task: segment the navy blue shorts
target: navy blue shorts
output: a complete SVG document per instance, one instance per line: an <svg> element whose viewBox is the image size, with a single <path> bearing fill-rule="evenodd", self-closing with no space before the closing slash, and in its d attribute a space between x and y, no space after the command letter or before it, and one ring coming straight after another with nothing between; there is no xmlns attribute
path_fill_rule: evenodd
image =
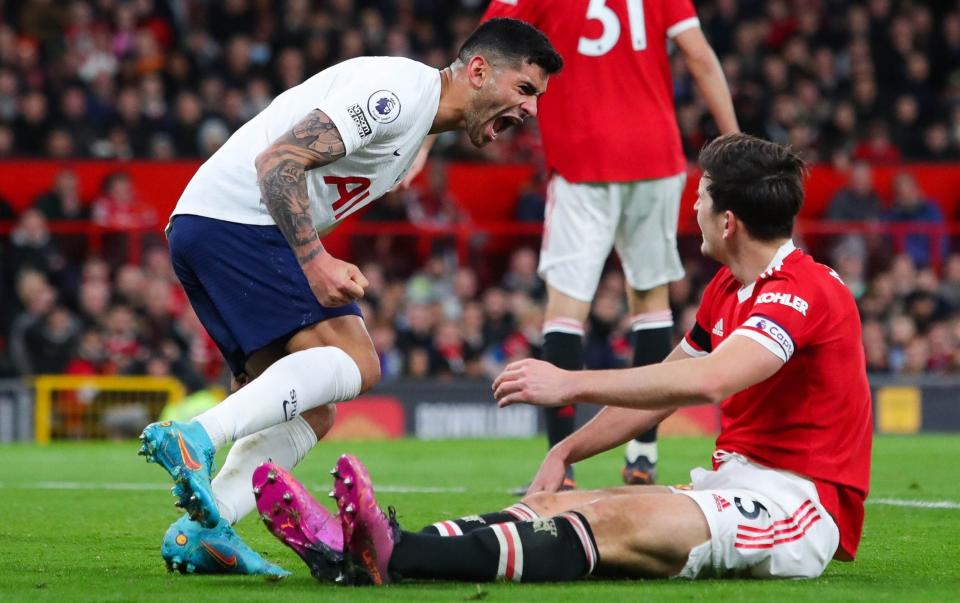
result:
<svg viewBox="0 0 960 603"><path fill-rule="evenodd" d="M309 286L292 250L277 227L242 224L193 215L178 215L173 219L168 239L174 269L199 319L218 346L235 375L243 373L246 361L251 354L276 341L284 341L306 326L335 317L362 314L356 302L331 308L320 305Z"/></svg>

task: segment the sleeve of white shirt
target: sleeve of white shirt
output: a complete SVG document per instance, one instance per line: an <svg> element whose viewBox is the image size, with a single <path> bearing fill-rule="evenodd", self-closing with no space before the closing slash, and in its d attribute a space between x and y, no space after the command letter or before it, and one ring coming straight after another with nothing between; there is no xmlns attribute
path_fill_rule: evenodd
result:
<svg viewBox="0 0 960 603"><path fill-rule="evenodd" d="M333 90L317 103L317 108L327 114L339 131L348 155L376 140L381 140L402 135L410 113L420 108L423 91L421 84L422 74L416 63L379 58L383 65L372 64L373 69L366 73L351 73L350 77L342 79Z"/></svg>

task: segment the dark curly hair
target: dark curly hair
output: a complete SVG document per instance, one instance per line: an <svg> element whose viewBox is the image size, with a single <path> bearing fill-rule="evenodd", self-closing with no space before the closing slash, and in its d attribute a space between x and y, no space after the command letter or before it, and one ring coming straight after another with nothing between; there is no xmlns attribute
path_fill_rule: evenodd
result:
<svg viewBox="0 0 960 603"><path fill-rule="evenodd" d="M458 53L458 58L465 63L473 56L480 54L497 55L517 65L523 62L538 65L550 76L562 70L563 59L543 33L535 27L522 21L508 18L494 18L483 23L465 40Z"/></svg>

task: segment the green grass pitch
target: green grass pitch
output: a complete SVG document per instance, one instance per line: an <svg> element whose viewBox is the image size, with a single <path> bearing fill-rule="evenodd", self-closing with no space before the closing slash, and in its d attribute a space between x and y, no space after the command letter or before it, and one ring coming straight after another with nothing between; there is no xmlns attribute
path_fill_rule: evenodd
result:
<svg viewBox="0 0 960 603"><path fill-rule="evenodd" d="M64 601L267 601L271 600L392 601L548 600L552 601L793 601L947 601L960 599L960 436L880 437L875 441L873 483L863 542L855 564L833 563L821 579L812 581L621 581L589 580L575 584L534 585L415 582L376 590L317 584L296 556L273 539L253 516L242 521L237 529L255 549L295 573L291 578L275 584L256 577L189 576L167 573L158 553L162 533L177 516L165 472L137 457L134 442L57 444L44 448L22 445L0 446L0 601L49 600ZM382 503L396 505L405 528L416 529L435 520L502 508L513 500L506 491L530 479L544 451L540 440L403 442L322 442L295 472L321 499L329 486L328 470L340 452L353 452L367 463L376 485L389 486L380 496ZM706 439L663 439L661 446L661 482L682 483L691 467L708 463L712 442ZM612 485L618 480L619 456L612 452L577 466L581 487ZM949 501L943 508L896 506L896 501ZM404 493L400 487L443 490Z"/></svg>

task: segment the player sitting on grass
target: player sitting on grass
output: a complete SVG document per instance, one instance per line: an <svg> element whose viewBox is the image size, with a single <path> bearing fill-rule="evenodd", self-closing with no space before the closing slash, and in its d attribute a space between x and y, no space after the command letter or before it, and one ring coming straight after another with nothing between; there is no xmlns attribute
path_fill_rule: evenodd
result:
<svg viewBox="0 0 960 603"><path fill-rule="evenodd" d="M541 361L526 360L510 364L493 384L499 406L524 403L550 407L573 400L606 406L594 419L550 450L523 502L502 512L437 523L418 533L404 532L378 508L367 473L357 459L342 456L333 474L342 534L332 535L338 522L284 472L270 466L258 470L259 508L268 527L314 568L338 568L341 581L381 584L398 578L434 578L475 581L502 579L527 582L576 580L592 574L649 577L746 576L760 578L817 577L832 559L852 560L859 544L869 479L872 422L859 315L852 296L835 272L793 246L790 233L802 202L803 162L786 148L740 133L717 138L700 152L702 174L696 207L704 254L725 264L706 288L694 327L661 364L623 370L570 372ZM690 487L630 486L603 490L558 492L568 465L617 446L656 424L682 406L718 403L723 418L711 470L694 469Z"/></svg>
<svg viewBox="0 0 960 603"><path fill-rule="evenodd" d="M379 382L379 360L356 304L368 282L356 266L330 256L321 242L321 235L398 184L411 168L427 134L462 129L476 146L483 146L527 117L535 116L550 76L560 70L563 61L540 30L515 19L496 19L483 24L465 41L454 64L442 70L400 57L360 57L332 66L282 94L237 132L198 170L179 201L167 231L174 268L201 322L223 353L238 380L250 379L246 385L190 423L154 423L143 432L141 453L170 472L178 505L188 512L168 530L161 552L169 567L186 571L284 574L242 543L231 526L256 506L248 484L255 468L268 459L290 469L297 464L333 425L335 402L350 400ZM219 474L211 481L215 450L235 441Z"/></svg>

